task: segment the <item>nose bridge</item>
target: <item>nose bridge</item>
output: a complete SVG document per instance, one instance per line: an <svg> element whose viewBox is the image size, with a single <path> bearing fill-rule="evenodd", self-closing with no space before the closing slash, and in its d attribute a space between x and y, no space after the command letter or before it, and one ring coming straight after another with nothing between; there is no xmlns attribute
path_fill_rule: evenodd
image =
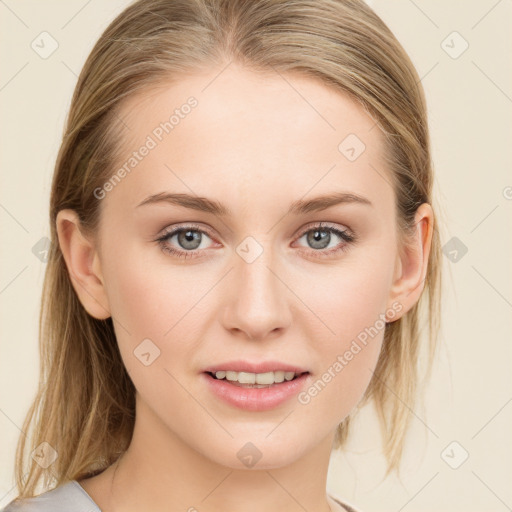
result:
<svg viewBox="0 0 512 512"><path fill-rule="evenodd" d="M271 237L259 237L259 240L250 236L244 239L236 248L233 278L234 282L234 291L229 308L230 313L226 327L243 331L252 339L264 337L274 330L286 326L288 319L285 292L285 286L276 276L276 268L277 256L274 252L271 245Z"/></svg>

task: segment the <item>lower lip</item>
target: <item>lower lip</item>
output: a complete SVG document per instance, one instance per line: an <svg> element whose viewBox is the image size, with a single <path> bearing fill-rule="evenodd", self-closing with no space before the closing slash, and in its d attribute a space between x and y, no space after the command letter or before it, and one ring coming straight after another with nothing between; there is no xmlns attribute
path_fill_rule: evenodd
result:
<svg viewBox="0 0 512 512"><path fill-rule="evenodd" d="M282 404L300 392L305 386L311 375L306 372L297 378L290 381L284 381L265 388L247 388L238 386L231 384L226 380L220 380L216 379L206 372L202 374L213 393L227 403L238 408L251 411L263 411L272 409Z"/></svg>

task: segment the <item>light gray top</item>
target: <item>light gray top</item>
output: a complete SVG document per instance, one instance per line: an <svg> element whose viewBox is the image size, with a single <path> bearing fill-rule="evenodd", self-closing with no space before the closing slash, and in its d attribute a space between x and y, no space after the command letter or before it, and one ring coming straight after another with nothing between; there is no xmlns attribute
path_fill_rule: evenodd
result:
<svg viewBox="0 0 512 512"><path fill-rule="evenodd" d="M13 500L4 508L0 512L101 512L100 508L96 504L81 485L75 479L32 498L17 502Z"/></svg>
<svg viewBox="0 0 512 512"><path fill-rule="evenodd" d="M0 512L101 512L101 510L81 485L76 480L72 480L53 489L45 492L35 497L17 502L13 500L7 506L0 510ZM349 512L360 512L357 509L336 497L329 495Z"/></svg>

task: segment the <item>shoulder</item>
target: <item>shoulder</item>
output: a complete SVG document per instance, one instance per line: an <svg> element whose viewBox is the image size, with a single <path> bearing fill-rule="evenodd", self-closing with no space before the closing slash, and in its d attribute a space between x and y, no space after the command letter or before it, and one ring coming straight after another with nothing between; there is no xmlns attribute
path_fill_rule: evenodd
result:
<svg viewBox="0 0 512 512"><path fill-rule="evenodd" d="M102 512L89 495L85 491L76 480L72 480L53 489L31 498L27 498L23 500L13 500L3 508L0 512Z"/></svg>

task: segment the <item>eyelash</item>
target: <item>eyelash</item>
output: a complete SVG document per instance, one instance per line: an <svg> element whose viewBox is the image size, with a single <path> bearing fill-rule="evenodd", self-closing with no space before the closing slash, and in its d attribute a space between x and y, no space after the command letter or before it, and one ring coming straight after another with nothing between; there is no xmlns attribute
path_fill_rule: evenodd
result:
<svg viewBox="0 0 512 512"><path fill-rule="evenodd" d="M299 239L311 231L326 231L331 232L339 236L344 242L341 246L332 248L327 250L320 250L310 249L310 251L317 254L321 257L327 257L332 255L341 251L345 252L349 249L349 245L357 241L357 237L353 234L349 234L348 230L341 230L335 227L327 225L323 223L320 223L309 227L300 234ZM200 257L199 253L203 251L199 249L189 251L179 250L173 247L168 246L166 242L175 235L183 231L196 231L213 238L208 232L196 225L191 224L170 230L155 240L160 246L163 252L182 258L193 258Z"/></svg>

